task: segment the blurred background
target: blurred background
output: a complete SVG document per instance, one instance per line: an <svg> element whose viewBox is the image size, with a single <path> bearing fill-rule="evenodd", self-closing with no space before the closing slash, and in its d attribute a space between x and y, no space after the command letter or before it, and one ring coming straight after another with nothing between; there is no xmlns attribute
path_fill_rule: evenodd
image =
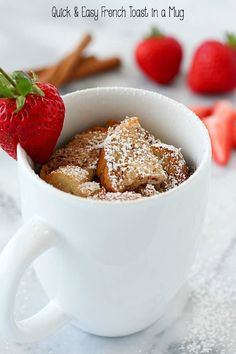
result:
<svg viewBox="0 0 236 354"><path fill-rule="evenodd" d="M123 65L120 71L101 75L71 84L63 88L63 92L68 92L73 90L95 86L128 86L145 88L163 93L186 104L206 102L212 102L212 97L200 97L192 94L185 84L185 73L189 67L194 48L205 39L215 39L224 40L225 31L236 32L235 17L236 5L235 0L216 1L212 0L178 0L174 1L156 0L123 1L119 0L92 0L82 1L60 0L55 1L47 0L32 0L12 1L0 0L0 43L1 65L8 70L36 68L53 63L72 50L78 43L85 33L91 33L94 39L86 51L101 57L116 55L123 59ZM156 85L144 77L138 69L134 60L134 50L138 42L146 36L152 25L157 25L164 33L174 36L182 43L184 50L184 57L182 65L182 75L178 76L174 83L168 87ZM150 18L100 19L96 21L86 18L53 18L51 9L55 4L58 8L67 6L71 8L85 5L89 8L97 8L103 5L113 8L132 5L141 8L145 6L157 8L168 8L168 6L174 6L179 9L184 9L184 20L182 21L178 18ZM234 100L234 94L229 94L229 99Z"/></svg>

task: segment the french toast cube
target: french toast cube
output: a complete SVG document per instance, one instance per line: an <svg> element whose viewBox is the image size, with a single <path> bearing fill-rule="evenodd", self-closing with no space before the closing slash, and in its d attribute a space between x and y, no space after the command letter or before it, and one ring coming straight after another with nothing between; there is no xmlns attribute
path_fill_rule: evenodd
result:
<svg viewBox="0 0 236 354"><path fill-rule="evenodd" d="M162 182L160 191L166 191L175 187L179 185L185 181L190 175L190 170L180 150L174 146L162 143L156 143L151 147L153 152L161 161L162 166L167 175L167 179Z"/></svg>
<svg viewBox="0 0 236 354"><path fill-rule="evenodd" d="M142 128L137 117L130 118L127 118L118 125L109 128L107 136L104 142L104 146L100 153L100 155L96 172L99 178L101 183L108 192L122 192L132 190L132 191L136 190L139 186L147 184L159 185L166 180L166 175L161 165L158 157L153 154L147 135L146 130Z"/></svg>
<svg viewBox="0 0 236 354"><path fill-rule="evenodd" d="M145 184L147 185L143 185L139 187L139 188L135 191L139 193L144 197L148 197L153 196L159 194L159 193L156 189L154 185L150 184Z"/></svg>
<svg viewBox="0 0 236 354"><path fill-rule="evenodd" d="M107 128L101 127L96 127L76 135L70 140L68 144L61 148L57 150L46 164L41 167L40 174L41 179L45 179L48 174L62 166L72 165L80 167L91 172L95 173L98 161L100 151L103 145L104 140L107 134Z"/></svg>
<svg viewBox="0 0 236 354"><path fill-rule="evenodd" d="M81 197L88 198L97 195L102 192L102 188L98 182L92 181L90 182L85 182L81 184L78 186L77 195L79 195Z"/></svg>
<svg viewBox="0 0 236 354"><path fill-rule="evenodd" d="M92 180L93 174L90 172L81 168L82 167L69 165L67 166L62 166L48 174L45 178L45 181L58 189L59 189L65 192L70 193L74 195L80 195L80 189L82 184L90 182Z"/></svg>

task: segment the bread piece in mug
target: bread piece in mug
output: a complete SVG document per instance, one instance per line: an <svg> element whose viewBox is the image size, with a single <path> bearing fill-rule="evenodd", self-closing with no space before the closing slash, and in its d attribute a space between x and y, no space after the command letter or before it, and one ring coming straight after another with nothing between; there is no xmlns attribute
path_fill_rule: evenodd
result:
<svg viewBox="0 0 236 354"><path fill-rule="evenodd" d="M157 143L152 146L153 153L161 160L162 166L167 176L167 180L163 181L160 187L160 191L166 191L175 187L179 185L187 179L190 175L190 171L188 166L180 150L172 145L168 145L163 143Z"/></svg>
<svg viewBox="0 0 236 354"><path fill-rule="evenodd" d="M99 183L94 181L90 181L92 182L85 182L79 185L77 189L77 195L81 197L87 198L89 197L93 197L102 193L103 193L103 189Z"/></svg>
<svg viewBox="0 0 236 354"><path fill-rule="evenodd" d="M70 193L74 195L80 195L80 187L82 184L90 182L92 180L93 174L90 172L78 166L75 166L70 165L66 166L62 166L45 176L45 181L58 189L59 189L65 192Z"/></svg>
<svg viewBox="0 0 236 354"><path fill-rule="evenodd" d="M74 166L78 166L90 172L95 173L98 161L100 151L103 146L104 139L106 138L107 132L107 128L101 127L96 127L81 133L75 135L67 145L57 150L46 164L42 166L40 173L41 178L45 179L48 174L62 166L72 165Z"/></svg>
<svg viewBox="0 0 236 354"><path fill-rule="evenodd" d="M159 185L166 180L166 175L162 167L158 157L153 154L146 130L142 128L137 117L133 117L126 119L116 126L109 128L107 136L104 142L104 146L101 151L97 168L97 174L100 179L100 181L107 191L112 192L122 192L132 190L136 190L139 186L147 184Z"/></svg>
<svg viewBox="0 0 236 354"><path fill-rule="evenodd" d="M115 119L111 119L107 121L105 125L107 128L121 124L120 123L120 121L114 120Z"/></svg>

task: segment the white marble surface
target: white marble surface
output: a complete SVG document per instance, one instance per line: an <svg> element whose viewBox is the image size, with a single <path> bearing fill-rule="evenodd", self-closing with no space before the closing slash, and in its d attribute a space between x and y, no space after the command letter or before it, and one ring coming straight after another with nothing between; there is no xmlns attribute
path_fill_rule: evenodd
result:
<svg viewBox="0 0 236 354"><path fill-rule="evenodd" d="M236 264L236 221L235 217L236 197L235 181L236 177L236 155L234 155L229 166L223 169L213 165L211 188L202 244L189 282L180 295L174 302L168 312L166 318L145 331L125 338L113 339L101 338L86 334L71 326L67 326L54 336L48 339L32 345L18 345L9 343L2 338L0 342L0 354L10 353L19 354L27 353L38 354L46 353L51 354L79 353L84 354L116 354L121 353L134 354L143 353L147 354L160 353L176 354L191 353L197 354L210 353L221 353L234 354L236 349L236 342L230 343L230 340L235 340L234 334L236 330L236 319L233 315L236 311L236 280L235 276ZM19 194L17 180L16 162L10 159L5 153L1 152L0 157L1 172L0 177L0 221L1 249L21 224L19 205ZM16 314L19 319L31 314L45 304L47 300L31 268L26 274L22 282L16 301ZM178 319L159 335L160 326L165 326L165 320L168 324L177 315ZM206 320L207 327L201 322ZM220 349L219 345L223 345L224 350ZM225 335L225 326L228 330Z"/></svg>
<svg viewBox="0 0 236 354"><path fill-rule="evenodd" d="M49 339L30 345L18 345L9 343L0 337L0 354L66 354L140 354L235 354L236 350L235 334L236 330L236 222L235 214L236 206L236 153L235 153L226 169L213 165L209 201L201 247L188 283L167 313L165 320L154 325L145 331L129 337L114 339L100 338L86 334L71 326L66 327ZM90 30L96 33L96 40L90 51L101 55L118 54L124 59L124 67L118 72L99 76L72 84L64 88L61 92L67 92L88 87L113 85L139 87L158 91L187 104L212 102L216 97L193 96L186 87L183 73L171 87L159 87L146 80L139 72L133 63L132 50L137 40L148 27L147 21L121 22L110 21L95 23L91 21L78 22L74 21L52 21L48 13L52 3L45 0L32 2L28 0L12 3L0 0L1 11L0 16L1 25L0 34L1 64L10 70L21 67L32 67L51 62L71 48L83 32ZM207 4L203 1L178 0L170 3L185 8L186 18L182 23L171 20L162 20L160 24L167 31L177 33L184 43L186 55L182 71L186 72L192 48L198 41L206 36L220 36L225 29L234 30L234 10L236 6L234 0L223 2L209 0ZM21 224L16 165L4 152L0 151L0 250ZM32 314L45 304L47 300L31 268L22 281L16 301L16 315L21 318ZM159 335L160 327L178 315L178 319ZM100 1L83 1L87 4L109 3ZM236 104L235 93L226 97ZM158 6L164 6L167 2L160 0ZM59 0L58 4L66 4L66 0ZM209 16L209 11L213 11L214 16ZM114 1L108 2L114 6ZM150 4L157 3L150 0Z"/></svg>

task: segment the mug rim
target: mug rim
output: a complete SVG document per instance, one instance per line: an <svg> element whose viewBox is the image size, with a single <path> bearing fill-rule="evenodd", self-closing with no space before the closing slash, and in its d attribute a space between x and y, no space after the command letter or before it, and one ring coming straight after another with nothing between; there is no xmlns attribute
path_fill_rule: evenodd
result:
<svg viewBox="0 0 236 354"><path fill-rule="evenodd" d="M46 193L50 192L62 198L67 198L78 202L92 204L101 204L115 205L113 204L127 205L139 203L143 203L157 199L168 197L169 195L179 193L190 185L197 177L211 156L211 144L208 132L202 121L188 107L183 104L157 92L143 89L128 87L115 87L97 87L74 91L62 96L62 98L76 95L85 94L88 92L107 91L119 92L119 91L136 93L143 94L149 94L161 97L164 100L173 104L188 112L189 117L192 116L196 124L205 136L205 150L197 168L190 176L190 177L179 185L169 190L150 197L144 197L132 200L115 200L109 201L97 199L79 197L63 191L59 190L40 178L31 166L34 163L19 143L17 146L17 156L18 168L23 168L32 179L32 181L38 184L38 186L44 188Z"/></svg>

